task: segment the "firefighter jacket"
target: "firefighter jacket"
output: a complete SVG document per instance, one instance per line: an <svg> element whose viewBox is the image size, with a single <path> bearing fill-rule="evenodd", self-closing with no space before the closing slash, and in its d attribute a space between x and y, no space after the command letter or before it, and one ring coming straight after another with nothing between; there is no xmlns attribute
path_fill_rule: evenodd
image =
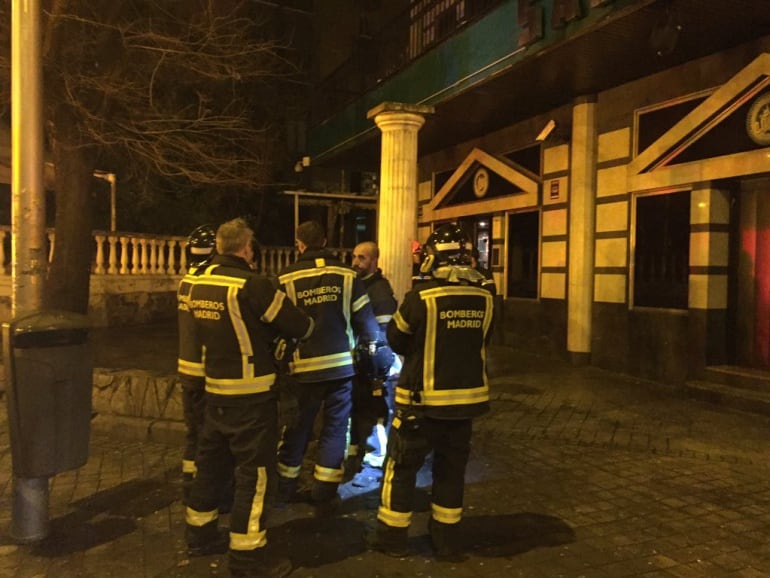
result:
<svg viewBox="0 0 770 578"><path fill-rule="evenodd" d="M289 365L293 376L300 382L315 382L348 378L354 376L353 353L357 338L364 340L375 340L379 329L367 294L361 281L353 269L345 265L328 250L314 250L308 249L279 275L279 282L291 301L313 318L315 325L314 332L309 339L299 344Z"/></svg>
<svg viewBox="0 0 770 578"><path fill-rule="evenodd" d="M205 269L201 267L191 267L181 281L177 291L179 347L178 354L178 371L183 387L204 387L204 369L201 348L195 335L195 322L189 308L189 294L196 279Z"/></svg>
<svg viewBox="0 0 770 578"><path fill-rule="evenodd" d="M488 411L489 393L486 366L486 345L490 335L489 330L493 315L493 295L478 284L463 282L450 282L443 279L436 278L420 283L407 293L402 304L387 327L388 342L393 350L405 357L396 391L396 404L420 406L427 416L438 419L458 419L475 417Z"/></svg>
<svg viewBox="0 0 770 578"><path fill-rule="evenodd" d="M373 311L380 328L383 339L384 338L387 325L397 309L397 302L394 296L392 288L388 280L382 275L382 271L378 268L375 272L366 276L360 278L369 297Z"/></svg>
<svg viewBox="0 0 770 578"><path fill-rule="evenodd" d="M244 396L269 395L276 379L276 371L271 344L276 337L281 336L296 339L305 339L313 331L313 321L289 301L284 293L275 289L266 277L254 273L242 258L231 255L217 255L201 274L193 278L188 300L188 306L195 323L195 338L202 352L205 371L205 386L209 399L220 405L238 405Z"/></svg>

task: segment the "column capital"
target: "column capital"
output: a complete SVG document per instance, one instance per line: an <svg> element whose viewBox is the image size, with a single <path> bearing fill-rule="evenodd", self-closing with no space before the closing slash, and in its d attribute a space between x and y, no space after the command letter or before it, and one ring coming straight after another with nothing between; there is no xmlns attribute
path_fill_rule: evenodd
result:
<svg viewBox="0 0 770 578"><path fill-rule="evenodd" d="M435 107L427 105L419 105L389 101L385 101L367 111L367 119L376 119L377 116L386 113L400 113L424 116L435 113Z"/></svg>

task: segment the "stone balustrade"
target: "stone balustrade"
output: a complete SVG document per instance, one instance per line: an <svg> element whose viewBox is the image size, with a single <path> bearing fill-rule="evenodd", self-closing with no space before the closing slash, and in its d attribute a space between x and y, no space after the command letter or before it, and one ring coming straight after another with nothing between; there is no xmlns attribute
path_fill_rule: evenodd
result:
<svg viewBox="0 0 770 578"><path fill-rule="evenodd" d="M188 268L186 251L187 237L181 236L168 236L136 233L93 231L95 246L92 274L97 276L110 275L126 276L135 275L175 276L182 275ZM262 273L275 275L283 268L296 260L298 253L296 247L262 246L259 251L257 262L257 270ZM11 234L9 226L0 226L0 275L11 275L10 260L10 240ZM53 254L55 243L55 233L53 229L46 230L49 250L49 262ZM331 249L344 262L349 262L352 252L348 249Z"/></svg>

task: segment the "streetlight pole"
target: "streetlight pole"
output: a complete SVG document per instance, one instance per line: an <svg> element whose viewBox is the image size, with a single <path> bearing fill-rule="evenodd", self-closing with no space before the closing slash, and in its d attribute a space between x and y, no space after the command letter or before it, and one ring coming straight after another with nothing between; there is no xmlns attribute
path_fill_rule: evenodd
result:
<svg viewBox="0 0 770 578"><path fill-rule="evenodd" d="M110 232L113 233L116 231L116 177L115 173L97 170L93 172L93 177L108 181L110 188Z"/></svg>
<svg viewBox="0 0 770 578"><path fill-rule="evenodd" d="M45 275L48 260L45 242L45 200L43 174L42 79L39 0L12 0L11 98L12 108L12 212L11 234L12 240L12 318L42 310ZM13 475L11 524L10 533L19 542L32 542L44 538L48 532L48 505L49 499L48 478L21 478Z"/></svg>

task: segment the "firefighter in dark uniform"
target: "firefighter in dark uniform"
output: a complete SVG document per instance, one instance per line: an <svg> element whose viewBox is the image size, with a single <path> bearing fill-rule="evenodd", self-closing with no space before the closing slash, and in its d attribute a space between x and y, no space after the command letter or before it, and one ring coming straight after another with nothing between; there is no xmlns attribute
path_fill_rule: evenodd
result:
<svg viewBox="0 0 770 578"><path fill-rule="evenodd" d="M436 557L453 559L459 556L460 540L457 531L463 510L464 476L470 450L472 419L488 411L489 395L486 371L486 346L493 314L493 295L481 286L483 276L470 266L471 242L461 227L449 224L441 226L432 233L424 247L423 273L430 274L432 278L418 284L409 292L388 326L387 335L390 346L405 357L396 392L396 411L390 431L376 527L365 535L368 547L396 556L408 555L407 536L411 520L416 475L429 452L433 451L430 533Z"/></svg>
<svg viewBox="0 0 770 578"><path fill-rule="evenodd" d="M391 285L378 266L379 250L374 242L368 241L359 244L354 248L352 265L365 287L380 329L379 341L375 357L359 346L357 356L359 372L354 379L348 463L357 471L352 483L358 487L365 487L380 481L386 446L387 434L394 405L394 384L390 383L390 371L396 359L386 341L386 327L398 307ZM369 439L373 440L370 451L366 451ZM376 367L363 367L368 363L376 363Z"/></svg>
<svg viewBox="0 0 770 578"><path fill-rule="evenodd" d="M296 426L285 430L279 450L278 470L280 498L285 501L307 501L315 506L317 516L332 513L339 501L337 490L343 478L347 431L351 408L352 377L355 373L353 354L357 339L365 343L375 342L379 328L363 285L352 268L345 265L325 248L326 241L324 228L317 221L307 221L297 227L296 236L299 259L280 273L279 282L290 299L315 320L314 334L298 346L289 365L298 390L299 416ZM309 491L299 492L298 483L303 457L322 405L323 415L312 485Z"/></svg>
<svg viewBox="0 0 770 578"><path fill-rule="evenodd" d="M182 398L183 412L186 429L185 447L182 460L182 469L184 488L184 501L187 502L190 486L196 473L195 458L197 452L198 438L202 430L204 415L204 374L202 352L194 336L194 320L189 309L189 293L195 279L214 256L216 243L216 229L210 225L201 225L189 234L186 252L189 269L179 284L177 293L179 346L178 355L178 373L182 388Z"/></svg>
<svg viewBox="0 0 770 578"><path fill-rule="evenodd" d="M233 576L284 576L291 571L291 563L266 551L267 538L264 523L264 508L269 478L274 471L277 440L276 372L271 345L277 336L298 339L308 338L314 323L265 277L253 272L249 264L253 261L253 232L243 219L234 219L218 227L216 240L218 253L203 273L193 279L188 305L195 322L195 335L204 354L205 385L206 395L204 430L200 438L196 464L197 470L186 511L186 538L191 555L222 551L224 540L218 529L218 500L227 477L228 452L235 461L235 493L230 519L228 565Z"/></svg>

